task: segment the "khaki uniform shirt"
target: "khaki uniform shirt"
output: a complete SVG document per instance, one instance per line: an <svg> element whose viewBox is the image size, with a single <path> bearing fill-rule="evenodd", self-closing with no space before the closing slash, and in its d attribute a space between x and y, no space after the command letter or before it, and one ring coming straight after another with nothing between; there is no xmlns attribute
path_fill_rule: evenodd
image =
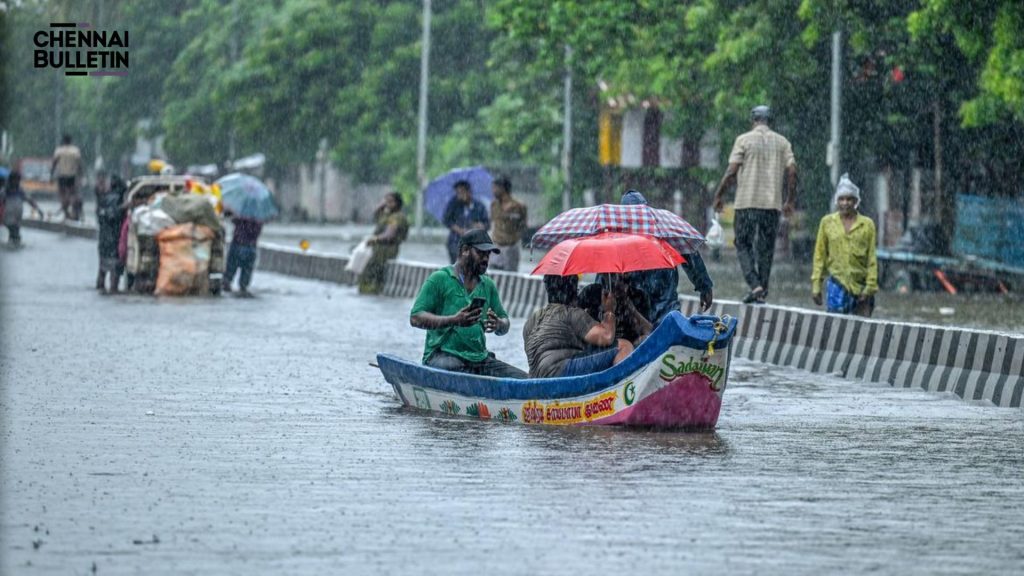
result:
<svg viewBox="0 0 1024 576"><path fill-rule="evenodd" d="M790 142L785 137L762 125L736 138L728 163L740 165L737 177L736 192L734 209L762 209L781 210L783 205L783 190L785 169L795 164L795 159Z"/></svg>
<svg viewBox="0 0 1024 576"><path fill-rule="evenodd" d="M527 209L523 204L513 199L509 199L508 206L503 208L500 201L496 199L491 203L490 214L492 229L491 237L495 243L502 246L518 245L527 224Z"/></svg>
<svg viewBox="0 0 1024 576"><path fill-rule="evenodd" d="M54 155L57 163L55 173L57 177L66 177L77 176L81 170L81 153L78 147L73 145L61 145L55 150Z"/></svg>

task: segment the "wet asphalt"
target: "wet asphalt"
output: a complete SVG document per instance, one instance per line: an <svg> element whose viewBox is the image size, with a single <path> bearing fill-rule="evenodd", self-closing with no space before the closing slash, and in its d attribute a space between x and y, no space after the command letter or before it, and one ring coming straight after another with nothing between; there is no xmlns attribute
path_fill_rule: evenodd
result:
<svg viewBox="0 0 1024 576"><path fill-rule="evenodd" d="M1024 557L1024 411L974 405L924 391L866 384L739 360L734 363L717 432L700 434L609 429L549 429L433 417L402 409L370 361L379 350L417 358L424 336L407 325L409 301L357 296L353 288L256 272L253 298L157 299L133 295L102 296L93 289L97 253L89 241L26 229L24 249L0 251L0 489L0 574L523 574L530 573L741 574L1019 574ZM489 342L499 357L525 367L518 319L509 335Z"/></svg>

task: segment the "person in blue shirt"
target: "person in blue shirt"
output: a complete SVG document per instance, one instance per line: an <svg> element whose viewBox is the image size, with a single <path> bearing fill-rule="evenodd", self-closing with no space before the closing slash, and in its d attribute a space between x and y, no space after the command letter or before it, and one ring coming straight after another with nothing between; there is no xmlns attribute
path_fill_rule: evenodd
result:
<svg viewBox="0 0 1024 576"><path fill-rule="evenodd" d="M490 226L490 220L486 207L479 201L474 199L470 183L465 180L459 180L454 185L455 195L446 207L442 223L450 230L446 245L451 264L455 263L459 255L459 247L460 239L468 232L475 229L488 230Z"/></svg>
<svg viewBox="0 0 1024 576"><path fill-rule="evenodd" d="M656 326L671 310L681 310L678 294L679 275L677 268L671 268L637 272L630 274L629 281L632 288L650 296L650 310L647 319ZM713 305L713 284L700 253L695 252L683 255L686 260L681 266L700 297L701 310L706 311ZM621 197L620 204L627 205L649 204L644 196L637 190L629 190Z"/></svg>

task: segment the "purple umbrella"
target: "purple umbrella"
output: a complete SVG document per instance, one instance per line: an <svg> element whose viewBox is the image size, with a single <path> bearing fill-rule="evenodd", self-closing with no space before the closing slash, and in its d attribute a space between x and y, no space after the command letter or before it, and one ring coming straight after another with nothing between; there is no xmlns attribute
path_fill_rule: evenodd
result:
<svg viewBox="0 0 1024 576"><path fill-rule="evenodd" d="M483 203L488 210L493 197L492 192L493 177L482 165L468 168L457 168L435 179L428 184L424 193L424 205L426 210L436 218L439 222L443 221L445 209L450 201L455 195L453 185L460 180L467 180L470 184L473 198Z"/></svg>

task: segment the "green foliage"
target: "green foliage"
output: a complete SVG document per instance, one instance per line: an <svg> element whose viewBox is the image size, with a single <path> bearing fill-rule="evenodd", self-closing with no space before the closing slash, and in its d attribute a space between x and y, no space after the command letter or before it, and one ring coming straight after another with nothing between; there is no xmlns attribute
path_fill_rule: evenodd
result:
<svg viewBox="0 0 1024 576"><path fill-rule="evenodd" d="M609 172L597 164L597 117L609 99L649 100L668 112L662 131L693 143L711 127L720 132L723 155L747 124L747 112L754 104L769 103L776 112L776 128L792 140L800 164L803 200L814 212L826 209L831 190L823 155L828 137L830 44L832 30L844 31L844 166L856 174L932 163L933 122L937 111L949 181L961 181L981 170L1000 188L1021 180L1019 161L1024 113L1024 4L1016 0L800 0L434 0L430 81L428 174L434 177L457 165L537 165L553 206L559 205L564 74L573 74L573 194L607 185ZM421 41L422 0L274 0L263 2L204 0L23 0L2 12L0 73L7 88L0 97L0 127L12 133L18 155L49 154L60 131L71 131L89 157L98 141L109 164L132 153L139 119L150 119L151 135L163 134L170 160L178 165L225 161L233 140L236 156L263 151L276 171L314 159L320 139L327 139L333 160L360 181L389 182L408 196L417 188L415 165ZM69 78L31 68L31 33L55 18L106 22L106 27L131 30L131 73L125 78ZM671 184L699 194L720 175L688 166Z"/></svg>

